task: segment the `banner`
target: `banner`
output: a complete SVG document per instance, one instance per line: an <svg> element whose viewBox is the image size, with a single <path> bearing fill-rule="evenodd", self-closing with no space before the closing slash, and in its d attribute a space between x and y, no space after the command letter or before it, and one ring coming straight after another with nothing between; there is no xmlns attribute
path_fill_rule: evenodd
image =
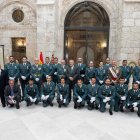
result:
<svg viewBox="0 0 140 140"><path fill-rule="evenodd" d="M4 46L0 45L0 64L2 67L3 69L4 67Z"/></svg>

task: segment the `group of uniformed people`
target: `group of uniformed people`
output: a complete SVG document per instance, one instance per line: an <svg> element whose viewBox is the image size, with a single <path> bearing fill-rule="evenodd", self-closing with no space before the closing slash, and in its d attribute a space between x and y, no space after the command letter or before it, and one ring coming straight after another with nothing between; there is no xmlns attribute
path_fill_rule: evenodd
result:
<svg viewBox="0 0 140 140"><path fill-rule="evenodd" d="M105 112L107 103L109 106L109 114L112 115L114 111L118 112L119 111L124 112L124 108L129 109L132 113L136 107L138 108L137 113L140 118L140 91L139 87L140 83L140 60L138 60L138 65L132 68L127 65L127 60L122 60L122 66L117 66L117 61L113 59L110 64L110 58L106 58L106 64L100 63L98 68L95 67L93 61L90 61L88 66L84 65L82 58L77 58L77 64L75 64L74 60L69 60L69 64L67 66L65 60L61 60L61 63L58 63L58 58L54 58L54 64L52 64L49 57L45 57L45 63L41 65L39 63L39 59L35 59L33 65L27 60L27 56L22 58L22 64L15 63L14 57L10 55L9 59L9 63L5 64L4 70L2 70L0 65L0 94L3 107L7 105L12 107L15 106L18 110L20 107L20 102L25 100L28 106L42 102L43 107L53 106L53 102L56 94L57 101L60 108L63 106L67 107L73 96L74 106L75 109L83 108L87 104L88 110L98 109L102 112ZM128 90L128 86L131 74L133 77L133 82L132 89Z"/></svg>

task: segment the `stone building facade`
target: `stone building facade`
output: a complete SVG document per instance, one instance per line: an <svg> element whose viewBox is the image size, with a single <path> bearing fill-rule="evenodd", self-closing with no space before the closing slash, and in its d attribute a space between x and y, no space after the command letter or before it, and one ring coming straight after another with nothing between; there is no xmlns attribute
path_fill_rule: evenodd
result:
<svg viewBox="0 0 140 140"><path fill-rule="evenodd" d="M60 59L64 58L65 38L64 34L65 30L65 19L68 13L76 4L81 3L86 1L84 0L0 0L0 44L4 45L4 55L6 62L8 56L12 54L12 43L11 38L21 37L26 38L26 54L29 59L33 61L34 58L39 56L39 54L42 50L44 56L50 56L53 54ZM110 23L109 35L108 56L113 59L117 59L120 61L124 59L128 59L128 61L137 61L140 57L140 0L86 0L89 2L93 2L99 5L104 8L109 17ZM24 19L18 23L13 20L12 14L15 9L19 9L23 11L24 15Z"/></svg>

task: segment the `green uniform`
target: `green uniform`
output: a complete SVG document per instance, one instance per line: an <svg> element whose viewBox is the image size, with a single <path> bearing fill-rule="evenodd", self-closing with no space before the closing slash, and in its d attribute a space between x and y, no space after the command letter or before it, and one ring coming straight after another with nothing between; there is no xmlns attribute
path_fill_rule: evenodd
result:
<svg viewBox="0 0 140 140"><path fill-rule="evenodd" d="M138 107L138 114L140 117L140 89L136 90L132 89L130 89L128 93L127 100L127 108L128 108L132 111L134 111L134 108L137 107Z"/></svg>
<svg viewBox="0 0 140 140"><path fill-rule="evenodd" d="M78 108L77 107L79 108L84 107L86 101L87 95L87 86L84 84L83 83L81 87L77 84L75 84L74 88L74 92L73 99L75 104L74 108Z"/></svg>
<svg viewBox="0 0 140 140"><path fill-rule="evenodd" d="M28 61L28 63L25 63L19 64L19 69L20 77L20 81L23 93L24 93L25 85L28 83L30 76L31 65Z"/></svg>
<svg viewBox="0 0 140 140"><path fill-rule="evenodd" d="M42 66L40 65L35 65L35 64L31 66L31 76L33 79L35 84L38 86L40 96L39 94L40 97L41 94L41 90L42 78L42 74L43 74L42 70Z"/></svg>
<svg viewBox="0 0 140 140"><path fill-rule="evenodd" d="M100 86L97 84L94 85L90 84L87 86L87 92L88 98L87 99L88 109L90 110L94 109L94 107L98 108L99 104L98 90Z"/></svg>
<svg viewBox="0 0 140 140"><path fill-rule="evenodd" d="M121 77L124 77L126 81L125 82L127 85L129 83L129 79L131 75L131 68L128 66L120 66L121 73Z"/></svg>
<svg viewBox="0 0 140 140"><path fill-rule="evenodd" d="M114 110L117 111L121 110L123 113L123 108L126 104L126 99L128 92L128 85L126 84L120 85L122 84L116 84L115 87L116 91L115 102L115 106Z"/></svg>
<svg viewBox="0 0 140 140"><path fill-rule="evenodd" d="M14 79L16 83L18 81L19 75L19 65L15 63L9 63L5 65L5 70L6 70L8 75L8 79Z"/></svg>
<svg viewBox="0 0 140 140"><path fill-rule="evenodd" d="M60 82L57 86L57 90L58 92L57 97L57 101L59 105L60 108L62 105L67 106L69 103L69 85L67 84L62 85Z"/></svg>
<svg viewBox="0 0 140 140"><path fill-rule="evenodd" d="M96 69L95 75L97 80L97 84L102 85L104 84L105 80L107 77L107 71L105 67L100 67Z"/></svg>
<svg viewBox="0 0 140 140"><path fill-rule="evenodd" d="M42 65L43 79L43 81L46 81L46 77L54 75L53 74L53 65L49 63L49 64L46 63Z"/></svg>
<svg viewBox="0 0 140 140"><path fill-rule="evenodd" d="M41 91L43 106L45 107L49 105L52 106L54 105L52 103L55 96L55 83L53 82L49 82L51 83L44 82L46 83L43 83Z"/></svg>
<svg viewBox="0 0 140 140"><path fill-rule="evenodd" d="M34 83L31 87L29 84L25 86L24 95L26 96L24 98L27 104L27 106L31 105L33 103L38 104L40 99L39 98L39 93L38 86L35 84Z"/></svg>
<svg viewBox="0 0 140 140"><path fill-rule="evenodd" d="M100 110L101 112L105 112L106 108L106 106L107 102L110 106L110 110L113 111L115 103L115 99L114 101L115 95L115 88L114 87L110 85L110 86L103 85L99 88L99 92L100 104ZM107 99L108 97L109 99L110 100Z"/></svg>
<svg viewBox="0 0 140 140"><path fill-rule="evenodd" d="M137 82L140 86L140 66L135 66L133 70L133 82Z"/></svg>

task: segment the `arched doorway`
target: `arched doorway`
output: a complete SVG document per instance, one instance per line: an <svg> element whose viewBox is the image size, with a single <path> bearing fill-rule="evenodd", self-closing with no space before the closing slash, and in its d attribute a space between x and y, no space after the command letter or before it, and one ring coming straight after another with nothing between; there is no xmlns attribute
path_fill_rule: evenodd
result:
<svg viewBox="0 0 140 140"><path fill-rule="evenodd" d="M78 4L73 7L68 13L65 19L65 26L64 31L65 29L64 54L64 58L68 61L69 59L73 59L75 60L75 62L78 57L82 57L84 61L86 64L91 60L93 60L96 66L98 65L100 61L104 61L106 57L108 57L109 36L109 32L110 24L109 17L107 13L102 6L101 6L96 3L87 1Z"/></svg>

